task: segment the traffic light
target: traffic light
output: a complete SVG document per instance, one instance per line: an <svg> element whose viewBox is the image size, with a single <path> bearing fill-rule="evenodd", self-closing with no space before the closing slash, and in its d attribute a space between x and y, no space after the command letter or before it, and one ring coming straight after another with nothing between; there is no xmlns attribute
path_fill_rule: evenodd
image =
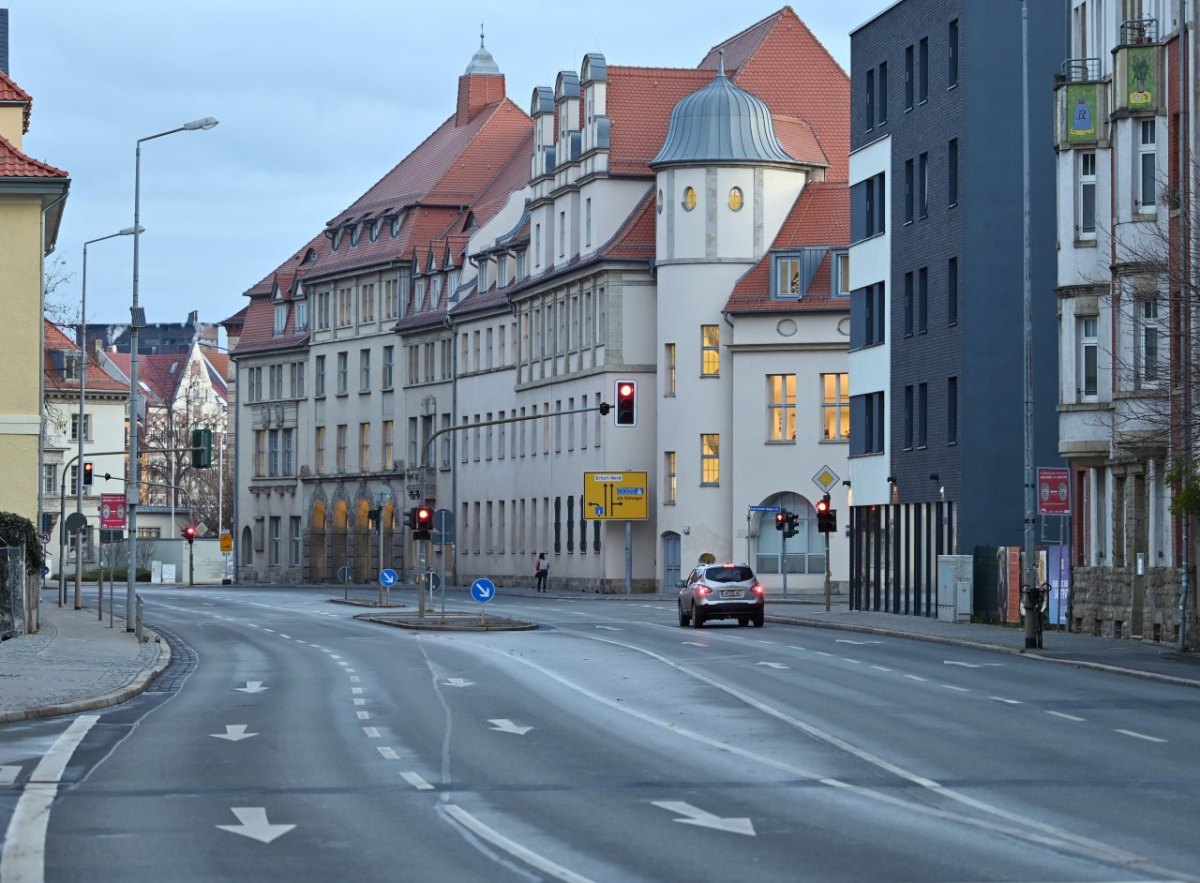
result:
<svg viewBox="0 0 1200 883"><path fill-rule="evenodd" d="M197 534L196 528L192 525L189 525L184 528L183 533L184 538L186 539L189 545L192 545Z"/></svg>
<svg viewBox="0 0 1200 883"><path fill-rule="evenodd" d="M617 380L616 387L615 426L635 426L637 422L637 384L635 380Z"/></svg>
<svg viewBox="0 0 1200 883"><path fill-rule="evenodd" d="M91 461L83 463L83 486L92 486L94 474L94 465Z"/></svg>
<svg viewBox="0 0 1200 883"><path fill-rule="evenodd" d="M211 429L196 429L192 430L191 463L194 468L209 468L212 464L212 446L213 434Z"/></svg>
<svg viewBox="0 0 1200 883"><path fill-rule="evenodd" d="M788 514L786 510L781 510L775 514L775 527L777 531L783 531L788 523Z"/></svg>
<svg viewBox="0 0 1200 883"><path fill-rule="evenodd" d="M432 528L432 511L426 507L418 507L414 512L416 526L414 536L415 539L430 539Z"/></svg>
<svg viewBox="0 0 1200 883"><path fill-rule="evenodd" d="M816 503L817 521L817 526L818 532L825 533L836 532L836 510L831 509L830 494L826 494Z"/></svg>
<svg viewBox="0 0 1200 883"><path fill-rule="evenodd" d="M404 514L403 524L406 528L414 530L416 529L416 514L418 510L417 506L407 510Z"/></svg>
<svg viewBox="0 0 1200 883"><path fill-rule="evenodd" d="M796 536L799 532L798 528L799 518L798 514L793 512L788 512L787 515L786 522L787 526L785 532L785 537L790 538Z"/></svg>

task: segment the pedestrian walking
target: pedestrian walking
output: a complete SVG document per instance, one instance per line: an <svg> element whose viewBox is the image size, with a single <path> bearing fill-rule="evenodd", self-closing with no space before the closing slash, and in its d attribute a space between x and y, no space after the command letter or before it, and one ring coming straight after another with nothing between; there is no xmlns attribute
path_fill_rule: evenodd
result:
<svg viewBox="0 0 1200 883"><path fill-rule="evenodd" d="M540 552L535 563L535 573L537 592L545 592L547 582L549 567L545 552Z"/></svg>

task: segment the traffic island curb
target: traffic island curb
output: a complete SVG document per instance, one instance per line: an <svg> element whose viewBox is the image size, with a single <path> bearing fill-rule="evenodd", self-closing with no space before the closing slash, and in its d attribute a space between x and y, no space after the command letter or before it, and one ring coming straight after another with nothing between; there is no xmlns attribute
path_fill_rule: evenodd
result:
<svg viewBox="0 0 1200 883"><path fill-rule="evenodd" d="M376 608L404 608L408 605L398 602L393 602L381 603L376 599L345 599L329 598L329 602L343 605Z"/></svg>
<svg viewBox="0 0 1200 883"><path fill-rule="evenodd" d="M354 618L358 620L413 630L465 632L527 631L541 628L537 623L501 617L462 613L428 614L424 617L414 613L399 615L358 614Z"/></svg>

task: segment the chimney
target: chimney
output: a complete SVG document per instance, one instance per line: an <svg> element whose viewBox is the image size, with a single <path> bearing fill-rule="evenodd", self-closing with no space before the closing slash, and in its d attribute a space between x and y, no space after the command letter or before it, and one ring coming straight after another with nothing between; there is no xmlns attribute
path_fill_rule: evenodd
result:
<svg viewBox="0 0 1200 883"><path fill-rule="evenodd" d="M485 47L481 32L481 44L464 73L459 80L455 126L467 125L483 108L505 99L505 78L489 51Z"/></svg>
<svg viewBox="0 0 1200 883"><path fill-rule="evenodd" d="M0 8L0 70L7 74L9 70L8 13L10 12L5 8Z"/></svg>

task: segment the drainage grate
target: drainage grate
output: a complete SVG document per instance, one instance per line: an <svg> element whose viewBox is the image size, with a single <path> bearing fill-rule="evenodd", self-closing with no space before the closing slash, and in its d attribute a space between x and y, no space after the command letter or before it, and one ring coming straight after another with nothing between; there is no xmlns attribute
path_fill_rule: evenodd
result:
<svg viewBox="0 0 1200 883"><path fill-rule="evenodd" d="M147 689L147 693L174 693L180 689L187 678L198 667L198 654L177 636L161 627L150 624L149 626L167 642L172 654L172 661Z"/></svg>

